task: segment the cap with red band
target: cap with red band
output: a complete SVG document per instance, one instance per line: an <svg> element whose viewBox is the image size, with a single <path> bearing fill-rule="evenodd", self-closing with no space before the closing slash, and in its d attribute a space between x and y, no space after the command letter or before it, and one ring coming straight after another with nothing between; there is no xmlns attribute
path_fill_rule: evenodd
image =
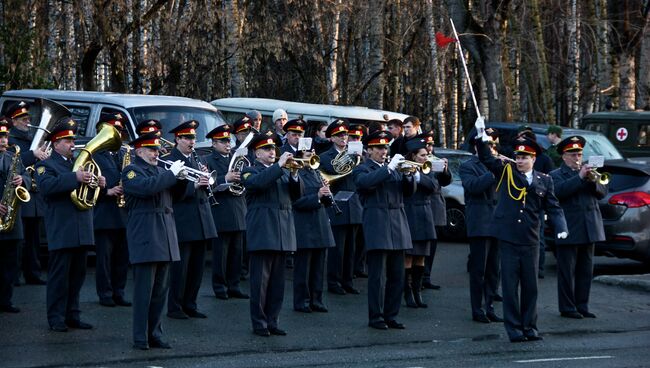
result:
<svg viewBox="0 0 650 368"><path fill-rule="evenodd" d="M161 147L159 136L155 133L147 133L141 135L136 139L131 142L131 143L136 149L145 147L146 148L152 148L157 149Z"/></svg>
<svg viewBox="0 0 650 368"><path fill-rule="evenodd" d="M368 147L379 146L388 146L390 142L391 138L391 134L387 131L376 131L366 136L364 140L364 144Z"/></svg>
<svg viewBox="0 0 650 368"><path fill-rule="evenodd" d="M181 124L175 128L170 131L170 133L174 133L176 137L183 136L196 136L196 128L198 128L199 124L199 122L195 120L191 120Z"/></svg>
<svg viewBox="0 0 650 368"><path fill-rule="evenodd" d="M216 140L225 139L230 139L231 135L230 132L231 128L228 124L224 124L222 125L217 127L210 131L206 136L206 138L211 139L218 139Z"/></svg>

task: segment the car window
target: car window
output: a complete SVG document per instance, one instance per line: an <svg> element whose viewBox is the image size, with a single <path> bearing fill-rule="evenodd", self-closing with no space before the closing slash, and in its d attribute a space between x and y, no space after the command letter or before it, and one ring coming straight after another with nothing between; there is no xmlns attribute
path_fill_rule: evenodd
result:
<svg viewBox="0 0 650 368"><path fill-rule="evenodd" d="M137 107L132 109L132 114L136 120L135 124L145 120L154 119L159 121L163 127L163 137L173 142L174 140L173 134L168 132L172 129L182 123L191 120L198 120L199 126L196 130L197 142L208 141L205 137L208 132L218 126L226 123L221 115L213 111L192 107L168 106L148 106L146 107Z"/></svg>
<svg viewBox="0 0 650 368"><path fill-rule="evenodd" d="M459 168L462 163L467 160L472 156L470 155L448 154L439 154L438 157L443 158L448 158L448 165L454 181L459 181L460 179L459 172Z"/></svg>
<svg viewBox="0 0 650 368"><path fill-rule="evenodd" d="M644 125L639 125L639 132L637 142L637 146L642 147L649 147L650 145L650 139L648 139L648 133L650 133L650 124L642 124Z"/></svg>
<svg viewBox="0 0 650 368"><path fill-rule="evenodd" d="M607 133L607 123L601 123L591 122L593 123L589 123L585 124L584 129L599 132L606 135Z"/></svg>
<svg viewBox="0 0 650 368"><path fill-rule="evenodd" d="M618 169L611 167L607 167L598 171L611 173L608 189L610 193L623 191L641 187L650 180L650 176L640 172L622 169Z"/></svg>
<svg viewBox="0 0 650 368"><path fill-rule="evenodd" d="M587 158L591 156L598 155L602 155L606 160L613 159L622 159L623 157L613 144L605 137L603 135L595 134L584 134L584 139L585 137L587 143L585 147L584 146L583 156Z"/></svg>

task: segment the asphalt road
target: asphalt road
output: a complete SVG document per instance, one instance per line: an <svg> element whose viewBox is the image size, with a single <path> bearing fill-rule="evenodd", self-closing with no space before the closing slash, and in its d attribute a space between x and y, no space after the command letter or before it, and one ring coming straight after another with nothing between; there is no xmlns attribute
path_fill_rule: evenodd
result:
<svg viewBox="0 0 650 368"><path fill-rule="evenodd" d="M650 294L644 292L595 283L592 290L591 311L598 315L597 319L574 320L562 318L558 314L554 258L548 254L546 278L540 281L540 295L538 300L539 326L544 341L519 344L509 343L501 323L485 325L471 321L468 290L468 276L464 268L469 246L461 243L444 243L439 246L434 268L434 281L444 286L438 291L425 291L428 309L401 309L399 320L408 326L405 330L378 331L367 328L366 279L355 280L363 292L357 296L326 296L330 314L304 314L294 312L291 307L291 281L287 282L281 325L290 334L285 337L259 338L251 333L247 300L220 301L212 296L206 271L198 307L210 317L205 320L195 319L184 321L165 319L164 329L173 350L134 351L131 347L131 309L122 307L108 308L98 305L94 283L94 269L90 268L82 293L82 318L96 326L92 331L73 330L67 333L53 333L48 330L45 314L45 286L22 286L15 289L14 302L23 310L19 315L0 314L0 367L62 367L77 366L100 367L496 367L650 367ZM637 262L597 257L596 274L630 274L650 272Z"/></svg>

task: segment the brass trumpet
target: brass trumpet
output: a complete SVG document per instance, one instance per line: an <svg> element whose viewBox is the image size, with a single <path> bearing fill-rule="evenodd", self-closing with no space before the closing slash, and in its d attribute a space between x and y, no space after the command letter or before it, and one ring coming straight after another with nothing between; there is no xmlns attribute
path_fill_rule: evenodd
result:
<svg viewBox="0 0 650 368"><path fill-rule="evenodd" d="M431 161L425 161L424 163L420 163L413 161L405 160L399 164L397 169L402 173L408 174L412 174L419 170L422 174L427 174L431 171L432 165Z"/></svg>
<svg viewBox="0 0 650 368"><path fill-rule="evenodd" d="M318 155L312 155L309 159L297 158L292 158L288 160L284 167L292 171L302 169L308 167L314 170L318 169L320 166L320 159Z"/></svg>
<svg viewBox="0 0 650 368"><path fill-rule="evenodd" d="M217 175L216 171L206 172L189 167L185 166L181 172L182 174L180 178L183 180L188 180L197 183L202 176L208 179L208 183L211 187L216 181ZM157 158L157 161L163 163L166 170L169 170L173 163L174 162Z"/></svg>
<svg viewBox="0 0 650 368"><path fill-rule="evenodd" d="M607 185L611 179L611 174L604 172L602 173L598 172L596 167L592 167L587 171L586 176L587 180L596 183L603 185ZM582 162L576 162L580 171L582 166Z"/></svg>

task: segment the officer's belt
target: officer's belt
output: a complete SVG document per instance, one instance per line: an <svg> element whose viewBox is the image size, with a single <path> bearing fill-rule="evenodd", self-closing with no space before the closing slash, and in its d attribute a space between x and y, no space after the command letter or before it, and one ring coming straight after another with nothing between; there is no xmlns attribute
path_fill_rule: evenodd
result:
<svg viewBox="0 0 650 368"><path fill-rule="evenodd" d="M263 203L261 204L256 204L250 205L246 208L249 210L251 209L262 208L272 209L285 210L290 210L292 209L291 205L281 204Z"/></svg>
<svg viewBox="0 0 650 368"><path fill-rule="evenodd" d="M173 208L167 208L159 209L161 208L149 209L145 209L141 208L139 209L134 209L127 211L131 214L173 214Z"/></svg>
<svg viewBox="0 0 650 368"><path fill-rule="evenodd" d="M368 208L373 208L392 209L399 209L404 207L404 205L400 203L401 204L368 204L363 207Z"/></svg>

